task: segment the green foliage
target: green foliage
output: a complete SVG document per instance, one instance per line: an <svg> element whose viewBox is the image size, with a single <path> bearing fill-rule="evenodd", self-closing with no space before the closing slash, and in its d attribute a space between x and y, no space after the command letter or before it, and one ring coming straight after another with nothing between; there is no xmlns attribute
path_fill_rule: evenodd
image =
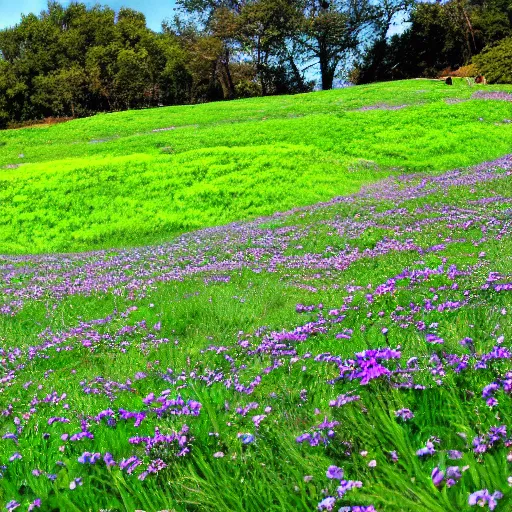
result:
<svg viewBox="0 0 512 512"><path fill-rule="evenodd" d="M191 98L167 92L171 81L178 79L185 87L191 73L186 66L185 53L175 37L168 34L158 34L147 29L143 14L129 9L121 9L117 15L110 8L97 6L88 8L84 4L73 3L64 8L57 2L51 2L39 16L26 15L15 28L0 30L0 128L8 121L26 121L50 116L79 117L100 111L183 103ZM170 79L168 75L171 70L180 70Z"/></svg>
<svg viewBox="0 0 512 512"><path fill-rule="evenodd" d="M116 14L111 8L98 6L88 8L85 4L72 2L68 7L52 1L39 15L31 14L23 17L19 24L12 28L0 30L0 129L9 123L24 122L47 117L82 117L98 112L166 105L194 103L234 98L239 90L239 96L301 92L312 89L299 70L287 45L290 35L297 24L297 10L286 0L280 4L261 0L255 4L247 5L243 14L231 25L232 17L218 15L216 30L182 22L164 24L164 33L155 33L147 28L144 14L124 7Z"/></svg>
<svg viewBox="0 0 512 512"><path fill-rule="evenodd" d="M480 72L485 75L489 83L508 84L512 83L512 37L503 40L495 46L489 48L473 59Z"/></svg>
<svg viewBox="0 0 512 512"><path fill-rule="evenodd" d="M358 83L368 83L374 81L421 77L436 77L440 74L444 75L470 63L471 59L480 54L486 47L496 45L505 38L512 36L512 10L509 2L501 0L493 0L483 3L476 0L450 0L446 2L417 2L411 13L411 24L403 34L377 40L365 53L360 63L356 66Z"/></svg>
<svg viewBox="0 0 512 512"><path fill-rule="evenodd" d="M72 117L86 115L87 111L83 109L84 104L87 93L87 76L84 70L74 64L72 67L36 77L34 82L36 91L32 99L34 105L39 106L45 112L51 112L54 116L58 116L66 117L69 113Z"/></svg>

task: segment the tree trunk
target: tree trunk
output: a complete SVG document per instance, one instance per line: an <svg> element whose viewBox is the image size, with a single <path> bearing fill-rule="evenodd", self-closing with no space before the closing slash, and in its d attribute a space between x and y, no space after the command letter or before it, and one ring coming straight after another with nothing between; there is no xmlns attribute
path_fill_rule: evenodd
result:
<svg viewBox="0 0 512 512"><path fill-rule="evenodd" d="M219 81L222 89L224 99L232 99L232 93L230 89L229 80L228 76L226 72L226 67L223 61L219 60L218 62L217 75Z"/></svg>
<svg viewBox="0 0 512 512"><path fill-rule="evenodd" d="M329 54L329 46L326 34L320 34L316 36L317 44L317 56L319 60L321 78L322 90L328 90L332 89L336 66L333 62L333 60Z"/></svg>
<svg viewBox="0 0 512 512"><path fill-rule="evenodd" d="M215 90L216 86L216 81L220 73L218 70L219 65L219 61L213 61L212 64L212 71L210 76L209 85L209 90L211 91ZM219 79L224 93L224 88L223 81L220 76L220 78ZM197 97L195 101L197 101Z"/></svg>
<svg viewBox="0 0 512 512"><path fill-rule="evenodd" d="M330 70L329 70L322 75L322 90L331 90L333 87L334 76L334 72Z"/></svg>
<svg viewBox="0 0 512 512"><path fill-rule="evenodd" d="M332 89L333 85L335 70L328 56L323 44L318 45L320 49L319 56L321 78L322 90L328 90Z"/></svg>
<svg viewBox="0 0 512 512"><path fill-rule="evenodd" d="M268 94L267 84L265 79L264 66L261 64L257 66L257 75L258 73L261 88L261 92L262 96L267 96Z"/></svg>
<svg viewBox="0 0 512 512"><path fill-rule="evenodd" d="M225 88L224 93L225 99L233 99L235 96L235 91L234 86L231 75L229 65L229 51L227 48L221 61L221 64L223 69L222 75L223 73L225 80Z"/></svg>
<svg viewBox="0 0 512 512"><path fill-rule="evenodd" d="M264 74L264 70L265 66L262 62L261 38L258 34L256 48L257 53L256 58L256 67L257 75L259 78L261 89L262 96L266 96L268 92Z"/></svg>
<svg viewBox="0 0 512 512"><path fill-rule="evenodd" d="M288 54L288 58L292 71L293 75L298 87L300 90L304 91L306 90L306 86L304 82L304 79L296 64L292 54Z"/></svg>

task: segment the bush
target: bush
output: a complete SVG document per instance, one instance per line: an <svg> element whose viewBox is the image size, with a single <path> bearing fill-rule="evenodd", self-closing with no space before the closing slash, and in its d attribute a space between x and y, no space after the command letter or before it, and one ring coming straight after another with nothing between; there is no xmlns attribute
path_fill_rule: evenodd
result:
<svg viewBox="0 0 512 512"><path fill-rule="evenodd" d="M348 76L347 78L349 82L354 84L355 85L359 85L361 82L361 68L357 65L356 65L349 71Z"/></svg>
<svg viewBox="0 0 512 512"><path fill-rule="evenodd" d="M248 98L257 96L261 96L261 85L252 80L245 79L238 82L235 86L235 92L237 98Z"/></svg>
<svg viewBox="0 0 512 512"><path fill-rule="evenodd" d="M455 70L449 67L444 69L438 73L438 78L449 76L461 78L465 78L474 77L479 74L479 70L475 64L468 64L470 65L462 66Z"/></svg>
<svg viewBox="0 0 512 512"><path fill-rule="evenodd" d="M474 64L468 64L470 65L463 66L459 68L451 74L455 77L464 78L475 77L480 74L478 69L476 65Z"/></svg>
<svg viewBox="0 0 512 512"><path fill-rule="evenodd" d="M512 83L512 38L508 38L503 40L494 47L487 48L480 54L474 57L473 60L479 70L486 78L489 83Z"/></svg>

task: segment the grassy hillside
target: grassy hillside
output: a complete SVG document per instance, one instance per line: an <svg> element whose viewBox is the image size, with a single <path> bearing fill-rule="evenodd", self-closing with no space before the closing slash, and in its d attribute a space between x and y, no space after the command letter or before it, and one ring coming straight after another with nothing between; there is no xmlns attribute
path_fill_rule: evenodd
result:
<svg viewBox="0 0 512 512"><path fill-rule="evenodd" d="M512 141L511 102L470 99L478 89L460 80L451 88L440 82L419 80L375 85L289 97L277 97L102 115L53 126L0 132L0 253L65 252L160 242L186 231L251 218L331 199L335 196L355 192L364 184L394 174L422 171L441 171L498 157L509 151ZM492 90L512 90L504 86Z"/></svg>
<svg viewBox="0 0 512 512"><path fill-rule="evenodd" d="M103 116L52 128L0 133L6 154L24 139L24 161L33 160L17 169L3 169L2 193L26 197L1 204L4 225L12 226L10 248L20 252L38 232L39 249L105 246L103 250L72 254L0 255L0 510L95 511L258 512L319 511L368 512L467 512L478 510L512 511L512 198L511 103L503 98L446 104L446 95L467 99L475 92L459 84L451 89L440 83L417 81L301 96ZM198 211L197 226L275 211L264 217L185 233L166 243L121 249L110 248L109 224L117 214L128 223L113 241L117 244L143 231L148 239L164 238L179 227L144 232L134 218L154 222L150 208L163 215ZM169 156L150 144L152 129L170 124L168 119L148 118L183 111L183 124L191 123L192 112L202 112L205 127L155 132L177 151ZM266 139L250 126L266 130L270 121L246 120L264 107L276 114L279 105L303 109L303 118L275 118ZM102 230L102 238L81 240L70 235L76 215L86 230ZM237 191L239 196L209 204L212 188ZM190 197L186 208L174 209L164 190ZM362 105L402 104L411 105L399 110L354 110ZM363 189L321 203L297 207L337 192L354 190L363 183ZM132 209L114 202L116 189L132 199ZM260 209L242 210L251 193L255 202L266 192ZM111 133L121 136L103 145L86 142ZM52 150L44 144L45 134L57 134ZM203 173L195 172L193 155L203 160ZM96 209L78 208L98 196ZM166 157L182 164L174 175ZM303 121L302 132L284 128ZM268 151L267 161L258 153L264 145ZM111 161L111 166L94 165L101 159ZM321 194L311 189L324 180Z"/></svg>

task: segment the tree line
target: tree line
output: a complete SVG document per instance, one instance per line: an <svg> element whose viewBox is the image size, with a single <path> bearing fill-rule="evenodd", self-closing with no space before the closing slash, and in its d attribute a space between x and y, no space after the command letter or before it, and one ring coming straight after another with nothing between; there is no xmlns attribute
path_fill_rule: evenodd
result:
<svg viewBox="0 0 512 512"><path fill-rule="evenodd" d="M367 50L353 70L353 79L359 83L418 77L434 77L459 71L460 76L483 73L490 82L505 83L512 83L512 2L508 0L449 0L444 2L424 2L416 3L410 13L410 27L403 34L375 41Z"/></svg>
<svg viewBox="0 0 512 512"><path fill-rule="evenodd" d="M81 117L97 112L168 105L187 104L255 96L304 92L312 90L316 72L322 89L332 89L335 78L341 76L359 82L434 75L444 68L466 65L476 56L512 35L512 8L508 0L450 0L445 3L417 3L413 0L178 0L178 14L162 23L161 33L150 30L142 13L124 7L118 11L99 5L91 7L77 1L65 6L52 0L41 13L24 15L16 26L0 31L0 126L48 117ZM397 19L411 19L410 28L400 35L388 38L389 30Z"/></svg>

